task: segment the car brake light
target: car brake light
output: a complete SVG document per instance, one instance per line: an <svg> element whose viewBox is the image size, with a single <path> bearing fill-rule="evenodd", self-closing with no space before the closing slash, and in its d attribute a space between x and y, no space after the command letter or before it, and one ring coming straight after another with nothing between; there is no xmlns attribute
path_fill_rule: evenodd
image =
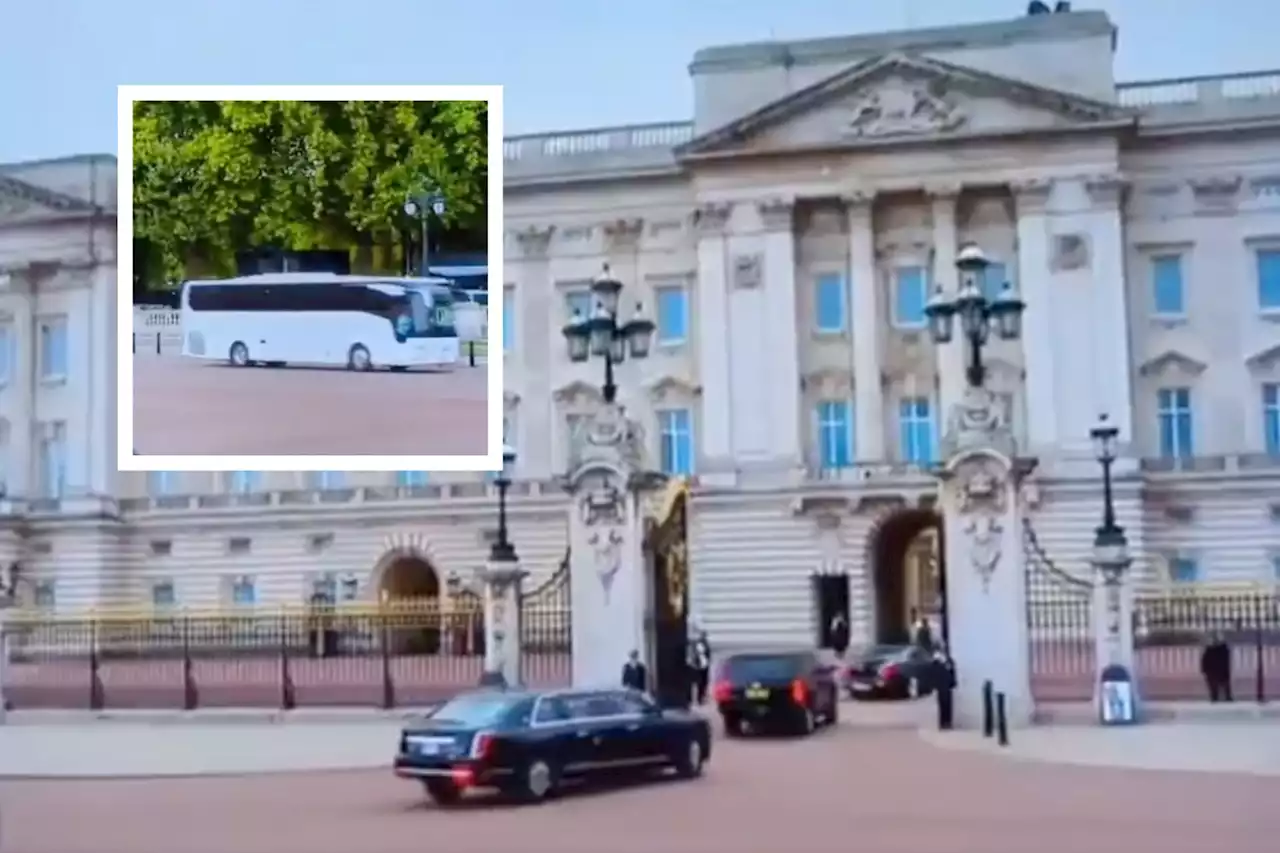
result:
<svg viewBox="0 0 1280 853"><path fill-rule="evenodd" d="M807 706L809 698L809 689L807 683L802 679L796 679L792 682L791 689L791 698L796 705Z"/></svg>
<svg viewBox="0 0 1280 853"><path fill-rule="evenodd" d="M715 683L713 689L713 698L718 703L724 703L730 701L732 697L732 688L730 682L721 680Z"/></svg>
<svg viewBox="0 0 1280 853"><path fill-rule="evenodd" d="M476 734L473 740L471 752L471 758L482 761L490 759L493 755L497 743L495 738L491 733L485 732L481 732Z"/></svg>
<svg viewBox="0 0 1280 853"><path fill-rule="evenodd" d="M461 789L473 786L475 782L475 773L473 769L469 767L456 767L451 772L450 777L455 786Z"/></svg>
<svg viewBox="0 0 1280 853"><path fill-rule="evenodd" d="M899 669L897 665L892 662L881 667L878 673L879 677L883 680L891 680L895 678L899 675Z"/></svg>

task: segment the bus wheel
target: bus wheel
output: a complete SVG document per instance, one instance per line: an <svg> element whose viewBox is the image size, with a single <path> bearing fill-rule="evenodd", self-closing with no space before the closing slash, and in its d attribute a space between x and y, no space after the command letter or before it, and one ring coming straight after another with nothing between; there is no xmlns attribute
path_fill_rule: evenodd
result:
<svg viewBox="0 0 1280 853"><path fill-rule="evenodd" d="M242 342L238 341L231 346L229 353L229 360L232 365L237 366L247 366L250 364L248 347Z"/></svg>
<svg viewBox="0 0 1280 853"><path fill-rule="evenodd" d="M372 369L370 354L366 347L360 344L353 345L349 352L348 368L352 370L361 371L367 371Z"/></svg>

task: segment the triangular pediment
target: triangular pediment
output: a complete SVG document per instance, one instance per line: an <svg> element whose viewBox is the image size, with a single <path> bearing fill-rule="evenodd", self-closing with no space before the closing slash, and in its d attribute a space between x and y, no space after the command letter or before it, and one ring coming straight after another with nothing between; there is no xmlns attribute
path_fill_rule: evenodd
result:
<svg viewBox="0 0 1280 853"><path fill-rule="evenodd" d="M1139 367L1139 372L1144 376L1158 376L1176 373L1191 377L1199 376L1207 368L1207 364L1178 350L1170 349L1142 363Z"/></svg>
<svg viewBox="0 0 1280 853"><path fill-rule="evenodd" d="M663 374L646 383L646 389L655 400L660 400L675 396L693 397L701 393L701 387L695 383L683 377L669 374Z"/></svg>
<svg viewBox="0 0 1280 853"><path fill-rule="evenodd" d="M864 146L913 140L925 141L1126 126L1136 122L1136 114L1120 106L925 57L902 54L890 54L860 63L785 97L728 124L693 139L676 151L681 157L694 158L823 148Z"/></svg>
<svg viewBox="0 0 1280 853"><path fill-rule="evenodd" d="M595 401L602 398L600 389L597 385L581 380L573 380L554 390L553 396L558 402Z"/></svg>
<svg viewBox="0 0 1280 853"><path fill-rule="evenodd" d="M1246 366L1251 370L1270 371L1280 365L1280 343L1263 349L1255 353L1246 360Z"/></svg>
<svg viewBox="0 0 1280 853"><path fill-rule="evenodd" d="M44 188L10 176L0 173L0 225L15 225L57 218L82 216L93 212L93 205L83 200Z"/></svg>

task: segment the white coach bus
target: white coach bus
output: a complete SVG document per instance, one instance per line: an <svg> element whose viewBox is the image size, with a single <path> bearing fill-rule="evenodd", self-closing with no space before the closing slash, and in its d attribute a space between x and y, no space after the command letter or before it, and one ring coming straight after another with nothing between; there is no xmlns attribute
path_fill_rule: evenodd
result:
<svg viewBox="0 0 1280 853"><path fill-rule="evenodd" d="M272 273L222 280L186 282L182 288L181 311L184 356L228 361L235 366L305 364L343 365L353 370L367 371L381 366L399 370L417 366L452 366L458 363L460 346L447 279L401 279L318 273Z"/></svg>

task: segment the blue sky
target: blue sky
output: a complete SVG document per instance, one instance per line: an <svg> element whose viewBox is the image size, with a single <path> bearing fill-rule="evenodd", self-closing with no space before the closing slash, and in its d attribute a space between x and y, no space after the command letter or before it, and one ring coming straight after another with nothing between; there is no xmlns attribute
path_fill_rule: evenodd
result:
<svg viewBox="0 0 1280 853"><path fill-rule="evenodd" d="M686 66L696 49L708 45L877 31L1015 17L1025 9L1025 0L647 0L639 3L604 0L290 0L14 0L4 10L5 47L0 53L0 162L115 150L115 87L119 84L322 83L498 83L506 86L507 134L686 118L692 109ZM1280 67L1274 40L1280 28L1280 4L1258 0L1115 0L1109 3L1075 3L1076 9L1106 7L1121 31L1116 73L1126 81Z"/></svg>

